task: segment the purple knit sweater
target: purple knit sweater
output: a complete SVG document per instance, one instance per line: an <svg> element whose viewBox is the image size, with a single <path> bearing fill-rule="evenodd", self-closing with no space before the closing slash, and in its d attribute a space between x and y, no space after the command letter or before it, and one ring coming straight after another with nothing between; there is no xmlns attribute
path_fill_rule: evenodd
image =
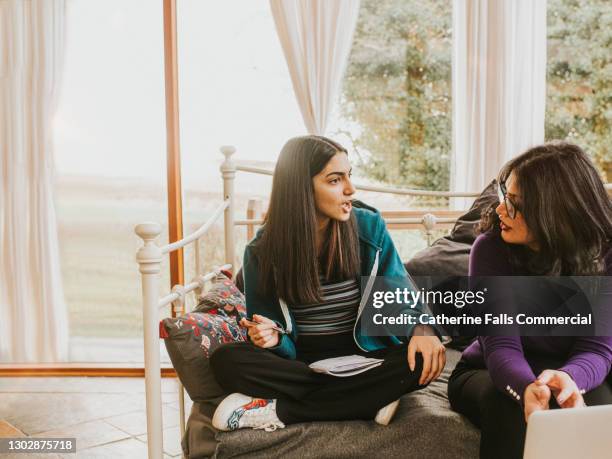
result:
<svg viewBox="0 0 612 459"><path fill-rule="evenodd" d="M519 403L523 402L522 397L527 386L535 380L533 355L537 354L566 361L558 370L566 371L573 379L581 391L587 392L602 384L611 370L612 362L612 337L563 337L501 336L480 336L463 352L463 358L471 365L487 368L496 387ZM469 276L494 276L521 275L514 271L508 259L505 244L498 232L491 231L479 236L472 247L469 262ZM606 275L612 275L612 249L605 256ZM612 308L612 297L609 306Z"/></svg>

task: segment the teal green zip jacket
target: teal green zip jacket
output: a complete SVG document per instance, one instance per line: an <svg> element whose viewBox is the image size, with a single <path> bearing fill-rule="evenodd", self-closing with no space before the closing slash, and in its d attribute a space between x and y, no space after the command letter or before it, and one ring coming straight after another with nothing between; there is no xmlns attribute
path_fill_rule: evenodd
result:
<svg viewBox="0 0 612 459"><path fill-rule="evenodd" d="M353 200L353 211L357 221L360 247L361 275L368 278L364 288L362 281L361 303L353 333L356 344L364 351L372 351L395 345L408 340L412 333L413 326L407 325L403 336L367 336L362 334L360 319L366 307L373 308L367 302L376 276L383 276L391 281L394 290L397 287L418 290L405 269L380 213L375 209L359 201ZM284 301L276 296L263 296L258 293L257 288L259 284L257 258L253 254L253 248L266 227L262 227L256 236L247 246L244 253L243 270L247 314L250 318L255 314L264 316L274 321L286 332L281 335L279 344L269 349L284 358L295 359L296 355L295 343L298 338L298 332L292 313ZM399 313L419 315L424 311L423 304L419 303L412 308L407 304L402 305Z"/></svg>

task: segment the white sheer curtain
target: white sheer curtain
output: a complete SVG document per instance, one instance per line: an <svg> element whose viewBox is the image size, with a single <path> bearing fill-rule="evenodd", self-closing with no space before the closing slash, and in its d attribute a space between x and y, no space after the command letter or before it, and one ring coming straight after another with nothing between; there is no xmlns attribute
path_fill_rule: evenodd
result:
<svg viewBox="0 0 612 459"><path fill-rule="evenodd" d="M53 195L53 157L51 137L51 123L56 103L63 58L65 6L65 0L2 0L0 4L0 172L2 191L0 198L0 234L1 248L0 271L0 362L47 362L67 359L68 350L68 321L61 280L57 232Z"/></svg>
<svg viewBox="0 0 612 459"><path fill-rule="evenodd" d="M544 124L546 89L546 0L454 0L453 7L453 159L451 169L451 189L457 191L479 191L496 176L501 166L508 160L529 147L544 141ZM458 200L457 205L462 206L463 202Z"/></svg>
<svg viewBox="0 0 612 459"><path fill-rule="evenodd" d="M307 129L309 133L323 135L326 129L334 101L341 83L351 48L353 34L357 20L360 4L360 0L269 0L278 34L289 69L295 94Z"/></svg>

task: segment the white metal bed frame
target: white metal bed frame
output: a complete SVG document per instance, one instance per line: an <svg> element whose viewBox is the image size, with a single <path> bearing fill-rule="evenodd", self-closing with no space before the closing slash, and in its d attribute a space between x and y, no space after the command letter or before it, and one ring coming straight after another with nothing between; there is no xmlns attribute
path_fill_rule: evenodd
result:
<svg viewBox="0 0 612 459"><path fill-rule="evenodd" d="M268 175L273 175L273 171L263 168L237 164L231 159L236 150L233 146L224 146L220 148L225 158L220 168L223 180L223 192L224 200L209 219L193 233L176 242L161 247L155 242L161 233L161 224L150 222L141 223L135 227L135 232L143 241L143 245L138 251L136 257L141 275L143 306L144 352L148 455L149 459L161 459L163 454L162 403L158 313L161 308L171 305L177 313L184 311L186 295L191 292L201 295L207 282L215 278L219 269L230 269L235 259L235 226L245 226L249 229L248 236L252 236L253 228L263 222L259 209L249 203L246 220L235 220L234 193L234 181L237 171ZM195 242L195 277L188 285L175 285L167 296L159 297L160 269L163 256L184 247ZM390 228L423 228L430 245L432 232L437 227L450 227L462 212L437 211L381 212ZM223 213L224 219L224 243L226 264L209 273L201 273L202 266L199 241L219 218ZM480 193L475 192L441 192L354 184L358 190L413 196L448 197L477 197ZM183 438L185 430L185 411L183 386L179 383L180 433Z"/></svg>

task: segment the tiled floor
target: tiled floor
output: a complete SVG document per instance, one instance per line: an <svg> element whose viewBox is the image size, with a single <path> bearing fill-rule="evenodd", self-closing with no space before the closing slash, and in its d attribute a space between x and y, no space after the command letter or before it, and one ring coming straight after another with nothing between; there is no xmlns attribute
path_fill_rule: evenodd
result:
<svg viewBox="0 0 612 459"><path fill-rule="evenodd" d="M0 436L73 437L77 438L77 454L55 455L50 454L32 455L18 454L14 455L0 454L1 459L13 457L20 459L40 457L44 459L59 458L126 458L135 459L147 457L144 378L59 378L0 378ZM181 457L177 381L172 378L162 378L162 399L164 447L165 458ZM186 395L186 410L188 414L192 404Z"/></svg>

